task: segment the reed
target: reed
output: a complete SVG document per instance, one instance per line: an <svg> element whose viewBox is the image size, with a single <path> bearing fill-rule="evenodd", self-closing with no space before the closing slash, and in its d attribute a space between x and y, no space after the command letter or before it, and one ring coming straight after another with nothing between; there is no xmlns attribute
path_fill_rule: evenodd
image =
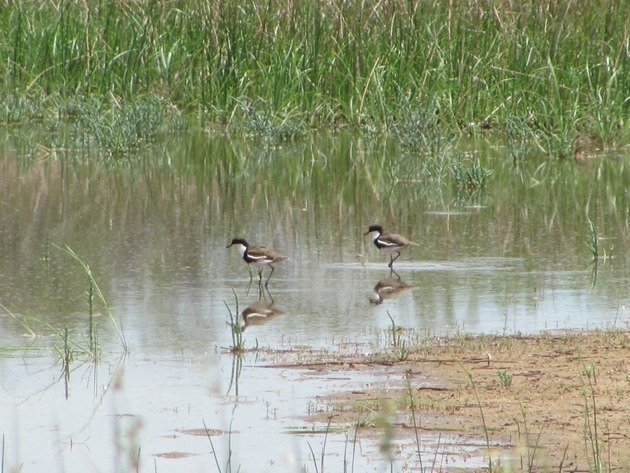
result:
<svg viewBox="0 0 630 473"><path fill-rule="evenodd" d="M1 121L18 121L38 115L35 97L58 97L61 104L73 97L108 97L123 101L144 97L158 97L209 122L224 124L241 121L247 116L241 104L261 100L272 115L311 125L402 124L410 104L418 104L438 118L440 129L457 133L504 127L507 118L530 117L540 144L550 156L569 156L579 136L588 136L606 147L628 138L627 92L630 79L626 72L629 5L622 0L562 0L558 2L476 3L443 1L350 3L339 0L291 2L281 0L224 2L218 0L166 2L93 3L44 1L40 2L8 2L0 11L0 47L6 59L0 66L1 89L16 98L8 113L0 114Z"/></svg>

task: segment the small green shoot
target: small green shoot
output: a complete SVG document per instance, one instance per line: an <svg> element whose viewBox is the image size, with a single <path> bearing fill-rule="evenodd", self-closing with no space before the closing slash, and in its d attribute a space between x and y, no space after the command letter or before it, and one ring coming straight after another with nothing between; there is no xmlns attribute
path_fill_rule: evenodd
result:
<svg viewBox="0 0 630 473"><path fill-rule="evenodd" d="M416 419L415 408L415 404L411 384L411 378L409 370L406 374L406 380L407 388L409 399L409 407L411 411L412 417L412 421L415 435L416 445L420 468L420 471L423 472L424 470L422 462L421 447L421 443L419 433L418 425Z"/></svg>
<svg viewBox="0 0 630 473"><path fill-rule="evenodd" d="M497 370L497 375L501 385L504 387L508 387L511 386L513 377L512 373L506 370Z"/></svg>
<svg viewBox="0 0 630 473"><path fill-rule="evenodd" d="M479 396L475 380L470 371L464 366L464 369L466 372L474 391L477 404L479 408L485 437L488 454L488 471L492 473L493 469L492 457L491 454L490 449L489 430L485 418L482 405Z"/></svg>
<svg viewBox="0 0 630 473"><path fill-rule="evenodd" d="M224 303L228 311L229 317L228 327L230 326L232 342L230 349L231 352L236 355L242 355L245 350L245 344L243 335L244 331L244 325L239 322L238 317L239 312L238 307L238 297L234 289L233 292L235 299L235 312L232 311L228 304L224 301Z"/></svg>
<svg viewBox="0 0 630 473"><path fill-rule="evenodd" d="M598 417L598 411L595 394L597 382L595 365L591 362L590 364L584 367L583 371L588 383L583 393L584 399L584 432L586 443L586 451L589 464L589 470L594 473L603 473L612 471L609 464L607 467L603 454L603 445L600 439Z"/></svg>
<svg viewBox="0 0 630 473"><path fill-rule="evenodd" d="M387 314L391 322L391 326L390 330L391 334L391 341L395 356L398 361L403 361L407 360L410 354L410 350L408 349L406 340L404 338L404 330L402 327L398 327L395 322L388 310Z"/></svg>

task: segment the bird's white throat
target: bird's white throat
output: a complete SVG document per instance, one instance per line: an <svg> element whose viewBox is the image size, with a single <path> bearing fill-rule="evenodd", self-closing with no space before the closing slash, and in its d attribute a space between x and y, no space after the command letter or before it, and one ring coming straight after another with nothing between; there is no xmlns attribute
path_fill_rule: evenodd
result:
<svg viewBox="0 0 630 473"><path fill-rule="evenodd" d="M245 245L239 243L237 246L238 246L238 250L242 258L245 254L246 250L247 249Z"/></svg>

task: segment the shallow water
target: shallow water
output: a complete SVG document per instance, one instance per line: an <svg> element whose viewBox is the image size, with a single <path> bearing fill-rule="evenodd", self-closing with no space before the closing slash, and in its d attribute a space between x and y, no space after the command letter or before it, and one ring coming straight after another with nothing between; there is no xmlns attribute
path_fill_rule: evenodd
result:
<svg viewBox="0 0 630 473"><path fill-rule="evenodd" d="M212 437L223 472L231 441L234 471L314 471L309 442L319 462L325 434L287 433L313 427L303 420L316 396L384 381L352 373L330 374L263 367L283 358L272 350L328 349L370 353L384 349L382 331L391 326L391 316L398 326L415 329L420 335L467 333L507 334L590 328L627 327L630 292L629 237L630 157L617 155L580 164L531 160L516 170L499 143L482 141L461 145L494 171L486 188L476 192L458 190L449 179L414 174L413 160L428 159L401 151L393 142L375 143L351 134L320 134L272 149L255 140L233 141L201 131L179 133L133 157L118 160L71 151L48 152L23 143L16 129L3 136L0 154L0 358L1 388L0 421L5 440L5 466L36 471L128 471L140 457L140 471L217 471L209 440L196 429L210 428L228 432ZM281 313L267 324L246 327L245 346L271 349L245 355L236 393L231 355L223 348L230 346L229 311L239 312L259 299L255 284L248 289L249 273L237 253L224 247L236 235L276 248L291 258L277 266L266 296ZM80 265L59 248L67 245L89 265L130 348L126 356L103 304L96 300L98 338L104 357L96 364L73 361L66 400L57 332L67 326L73 339L83 347L87 342L86 275ZM437 457L452 467L485 465L479 439L424 438L426 462ZM391 275L386 260L363 234L369 224L378 222L420 243L404 252ZM357 471L381 471L390 461L378 451L379 440L359 435L354 464ZM352 448L353 429L328 434L325 463L338 471ZM398 277L409 286L377 306L371 302L377 282ZM601 254L613 255L594 266L588 248L588 217L598 226ZM396 456L396 470L415 463L415 441L403 438ZM46 137L33 132L32 142Z"/></svg>

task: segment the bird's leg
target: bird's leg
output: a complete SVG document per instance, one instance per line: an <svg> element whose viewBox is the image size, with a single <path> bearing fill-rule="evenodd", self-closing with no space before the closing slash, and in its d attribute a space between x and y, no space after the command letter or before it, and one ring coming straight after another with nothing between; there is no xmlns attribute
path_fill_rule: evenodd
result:
<svg viewBox="0 0 630 473"><path fill-rule="evenodd" d="M247 286L246 293L249 294L249 292L253 283L253 274L252 269L250 265L247 265L247 269L249 274L249 282Z"/></svg>
<svg viewBox="0 0 630 473"><path fill-rule="evenodd" d="M393 269L393 265L394 261L402 254L398 251L396 251L396 257L393 257L393 254L389 256L391 260L388 266L391 269Z"/></svg>
<svg viewBox="0 0 630 473"><path fill-rule="evenodd" d="M269 266L271 269L271 271L265 283L265 287L268 288L268 283L274 271L275 270L273 266L269 265Z"/></svg>
<svg viewBox="0 0 630 473"><path fill-rule="evenodd" d="M263 285L262 284L262 274L263 270L261 267L259 270L259 286Z"/></svg>

